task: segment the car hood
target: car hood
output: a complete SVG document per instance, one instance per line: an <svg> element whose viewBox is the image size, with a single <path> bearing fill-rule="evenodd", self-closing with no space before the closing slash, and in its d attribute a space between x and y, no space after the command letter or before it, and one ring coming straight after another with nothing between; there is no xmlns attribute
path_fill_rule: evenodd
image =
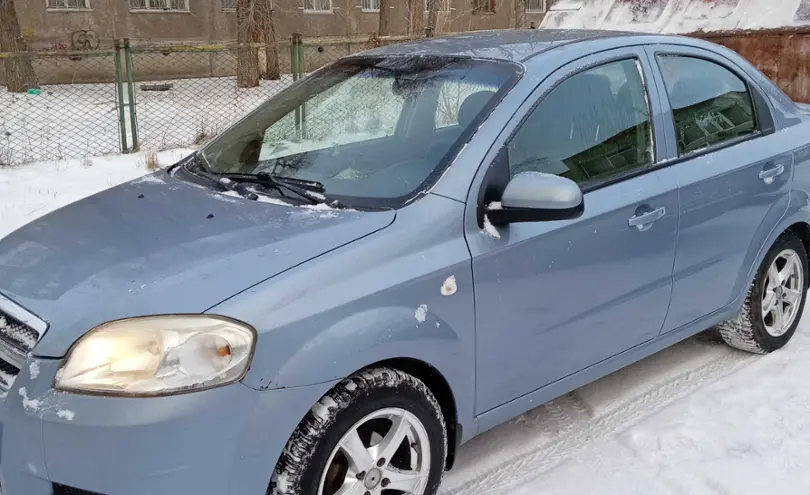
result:
<svg viewBox="0 0 810 495"><path fill-rule="evenodd" d="M394 211L368 212L342 211L289 205L233 197L177 179L164 171L112 188L58 210L26 225L0 241L0 292L49 323L49 328L34 352L41 357L62 357L77 338L103 322L137 315L203 312L230 297L284 271L390 225L395 217Z"/></svg>

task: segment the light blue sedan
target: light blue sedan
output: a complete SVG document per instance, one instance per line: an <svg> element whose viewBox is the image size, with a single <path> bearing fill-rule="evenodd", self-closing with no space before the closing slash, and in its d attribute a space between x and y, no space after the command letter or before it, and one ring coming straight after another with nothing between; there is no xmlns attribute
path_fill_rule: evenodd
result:
<svg viewBox="0 0 810 495"><path fill-rule="evenodd" d="M2 489L5 495L97 494L112 495L434 495L462 443L506 420L710 327L732 346L756 353L774 352L789 342L800 320L806 297L810 235L810 115L734 52L697 39L607 32L527 30L474 33L392 46L345 58L300 80L171 169L113 188L38 219L0 241L0 404Z"/></svg>

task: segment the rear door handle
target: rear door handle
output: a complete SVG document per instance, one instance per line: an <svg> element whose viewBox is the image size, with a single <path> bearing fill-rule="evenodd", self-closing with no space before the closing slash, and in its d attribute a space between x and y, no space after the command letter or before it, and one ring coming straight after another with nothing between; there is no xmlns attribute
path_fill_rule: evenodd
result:
<svg viewBox="0 0 810 495"><path fill-rule="evenodd" d="M666 213L666 209L663 207L659 207L652 211L642 214L634 216L628 220L629 227L635 227L640 231L648 230L654 222L664 217Z"/></svg>
<svg viewBox="0 0 810 495"><path fill-rule="evenodd" d="M772 168L767 169L763 170L759 173L759 178L763 180L765 184L769 184L773 183L776 177L784 173L785 169L785 165L779 165Z"/></svg>

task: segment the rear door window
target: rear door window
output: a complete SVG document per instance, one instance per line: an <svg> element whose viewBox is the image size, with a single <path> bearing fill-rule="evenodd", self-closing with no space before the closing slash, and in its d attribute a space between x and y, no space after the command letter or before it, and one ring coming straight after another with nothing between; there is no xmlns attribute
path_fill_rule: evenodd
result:
<svg viewBox="0 0 810 495"><path fill-rule="evenodd" d="M745 82L730 70L716 63L701 58L671 55L658 56L658 63L661 70L672 109L679 152L680 156L742 137L753 134L757 131L756 117L751 95Z"/></svg>

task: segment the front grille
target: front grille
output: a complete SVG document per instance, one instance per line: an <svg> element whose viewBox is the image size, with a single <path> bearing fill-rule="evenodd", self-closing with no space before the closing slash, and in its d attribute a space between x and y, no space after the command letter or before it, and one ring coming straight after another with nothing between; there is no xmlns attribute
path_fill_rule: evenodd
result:
<svg viewBox="0 0 810 495"><path fill-rule="evenodd" d="M39 332L5 312L0 311L0 336L10 343L18 347L26 353L30 352L36 345L40 337Z"/></svg>
<svg viewBox="0 0 810 495"><path fill-rule="evenodd" d="M37 328L45 330L44 323L22 311L0 295L0 303L5 303L0 311L0 400L7 395L26 360L26 355L32 351L41 337L41 333ZM28 321L34 322L31 325L27 324Z"/></svg>
<svg viewBox="0 0 810 495"><path fill-rule="evenodd" d="M99 493L75 488L59 484L54 483L52 489L53 495L104 495Z"/></svg>
<svg viewBox="0 0 810 495"><path fill-rule="evenodd" d="M0 357L0 398L4 397L7 394L20 371L20 369Z"/></svg>
<svg viewBox="0 0 810 495"><path fill-rule="evenodd" d="M20 370L15 366L0 358L0 373L14 375L18 374Z"/></svg>
<svg viewBox="0 0 810 495"><path fill-rule="evenodd" d="M2 358L0 358L0 392L8 392L14 382L14 380L20 373L20 369Z"/></svg>

